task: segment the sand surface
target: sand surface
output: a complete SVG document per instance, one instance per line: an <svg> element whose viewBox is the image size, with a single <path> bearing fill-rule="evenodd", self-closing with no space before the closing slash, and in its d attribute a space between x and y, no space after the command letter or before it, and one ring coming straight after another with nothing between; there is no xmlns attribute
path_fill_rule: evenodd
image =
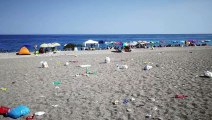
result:
<svg viewBox="0 0 212 120"><path fill-rule="evenodd" d="M55 54L48 54L36 56L17 56L13 53L8 54L4 53L0 54L0 88L7 88L6 91L0 89L0 105L11 107L11 108L21 104L28 106L31 111L30 115L39 111L45 111L44 115L36 117L36 120L145 120L146 115L151 115L151 119L174 120L212 120L212 78L201 77L205 71L212 71L212 47L187 47L185 48L157 48L153 50L147 49L136 49L129 53L114 53L109 50L95 51L71 52L63 52ZM77 66L86 64L92 65L88 70L97 73L86 76L74 76L77 74L86 74L86 69ZM47 61L49 68L41 68L40 61ZM128 65L128 69L117 69L117 64L122 65ZM188 97L184 99L178 99L173 97L177 95L187 95ZM146 64L153 66L153 68L147 71L143 70ZM111 58L111 63L107 64L103 62L107 56ZM61 85L54 85L53 81L60 81ZM12 119L0 116L1 120L10 120ZM64 66L65 62L69 62L68 66ZM119 102L114 105L113 101ZM21 117L20 120L27 118ZM79 61L77 62L71 62L69 61Z"/></svg>

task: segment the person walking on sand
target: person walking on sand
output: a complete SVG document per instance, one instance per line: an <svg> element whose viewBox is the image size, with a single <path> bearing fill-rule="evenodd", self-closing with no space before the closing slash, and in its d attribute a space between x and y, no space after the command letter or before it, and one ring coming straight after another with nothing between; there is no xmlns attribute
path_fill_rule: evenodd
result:
<svg viewBox="0 0 212 120"><path fill-rule="evenodd" d="M34 53L36 56L37 46L37 45L34 45Z"/></svg>

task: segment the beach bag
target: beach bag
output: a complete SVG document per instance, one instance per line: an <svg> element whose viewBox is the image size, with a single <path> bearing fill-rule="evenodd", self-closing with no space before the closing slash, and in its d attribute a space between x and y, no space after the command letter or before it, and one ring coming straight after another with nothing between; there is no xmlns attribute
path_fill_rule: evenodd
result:
<svg viewBox="0 0 212 120"><path fill-rule="evenodd" d="M110 63L110 58L108 57L105 58L105 63Z"/></svg>
<svg viewBox="0 0 212 120"><path fill-rule="evenodd" d="M48 68L48 63L45 61L41 61L42 68Z"/></svg>
<svg viewBox="0 0 212 120"><path fill-rule="evenodd" d="M30 109L27 107L23 105L20 105L16 107L11 109L8 113L7 116L11 118L16 119L22 116L24 116L30 113Z"/></svg>

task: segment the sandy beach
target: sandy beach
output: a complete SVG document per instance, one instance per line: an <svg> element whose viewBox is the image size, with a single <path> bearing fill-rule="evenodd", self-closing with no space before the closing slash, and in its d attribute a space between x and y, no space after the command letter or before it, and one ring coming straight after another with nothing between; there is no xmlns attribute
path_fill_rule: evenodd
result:
<svg viewBox="0 0 212 120"><path fill-rule="evenodd" d="M28 106L32 112L29 115L39 111L45 111L44 115L36 117L36 120L144 120L148 119L161 120L212 120L212 78L203 77L204 71L212 71L212 46L200 47L178 47L147 49L135 49L131 52L115 53L110 50L86 51L78 51L80 52L69 51L52 54L22 56L18 56L13 53L0 53L0 88L7 88L7 90L0 90L0 105L12 108L22 104ZM87 69L93 74L86 76L86 69L78 66L88 64L92 66ZM42 68L40 62L47 61L49 68ZM129 69L118 69L116 65L127 65ZM183 99L175 98L175 95L185 95L189 97ZM144 70L144 66L148 64L154 68L148 70ZM0 120L12 120L11 118L0 116ZM104 63L106 57L110 57L111 63ZM60 82L60 85L54 85L53 82ZM20 120L25 120L26 116L17 119ZM68 66L63 65L67 62L69 62ZM84 74L79 76L76 74Z"/></svg>

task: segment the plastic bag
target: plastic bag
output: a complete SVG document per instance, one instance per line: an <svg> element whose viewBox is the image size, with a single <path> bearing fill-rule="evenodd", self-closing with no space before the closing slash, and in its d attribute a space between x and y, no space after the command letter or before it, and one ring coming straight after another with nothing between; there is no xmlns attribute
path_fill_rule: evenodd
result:
<svg viewBox="0 0 212 120"><path fill-rule="evenodd" d="M204 74L206 77L212 78L212 72L209 71L205 71Z"/></svg>
<svg viewBox="0 0 212 120"><path fill-rule="evenodd" d="M118 65L116 66L120 69L128 69L128 66L126 65Z"/></svg>
<svg viewBox="0 0 212 120"><path fill-rule="evenodd" d="M48 63L46 61L42 61L40 62L42 66L42 68L48 68Z"/></svg>
<svg viewBox="0 0 212 120"><path fill-rule="evenodd" d="M105 58L105 63L110 63L110 58L108 57Z"/></svg>
<svg viewBox="0 0 212 120"><path fill-rule="evenodd" d="M63 65L68 66L70 64L67 62Z"/></svg>
<svg viewBox="0 0 212 120"><path fill-rule="evenodd" d="M30 113L30 109L27 107L23 105L20 105L16 107L11 109L8 113L7 116L11 118L16 119L22 116L24 116Z"/></svg>

